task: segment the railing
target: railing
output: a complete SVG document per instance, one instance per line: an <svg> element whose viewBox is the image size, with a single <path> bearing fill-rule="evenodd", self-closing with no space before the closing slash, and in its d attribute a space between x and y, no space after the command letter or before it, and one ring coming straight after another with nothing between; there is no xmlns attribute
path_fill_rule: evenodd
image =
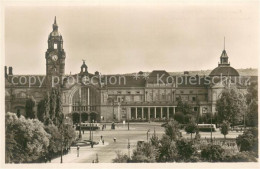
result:
<svg viewBox="0 0 260 169"><path fill-rule="evenodd" d="M75 111L95 111L96 110L96 106L74 106L76 105L72 106L72 110Z"/></svg>

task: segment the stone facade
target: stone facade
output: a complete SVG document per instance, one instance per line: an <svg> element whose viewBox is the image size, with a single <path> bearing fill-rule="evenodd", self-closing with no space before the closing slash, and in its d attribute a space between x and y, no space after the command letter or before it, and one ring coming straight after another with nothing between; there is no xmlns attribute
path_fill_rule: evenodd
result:
<svg viewBox="0 0 260 169"><path fill-rule="evenodd" d="M141 72L129 75L115 75L101 76L98 71L93 74L88 72L88 68L84 60L78 74L70 75L65 75L65 64L66 54L63 48L63 40L62 36L58 31L58 25L55 18L53 29L48 38L48 48L45 55L46 61L46 75L14 75L11 67L5 67L5 111L16 112L25 115L25 103L28 98L33 99L37 105L53 87L62 86L63 111L65 114L73 116L78 114L82 114L82 121L88 121L92 119L96 121L121 121L131 119L149 120L168 119L173 117L177 103L176 99L180 97L187 102L193 107L193 111L201 114L210 112L215 113L216 100L220 97L222 90L230 84L228 82L235 80L231 78L239 76L238 72L230 66L225 49L222 53L219 66L213 72L214 76L192 77L186 72L180 76L172 76L167 72L163 70L155 70L149 74ZM212 84L212 79L216 76L222 76L223 72L227 78L227 83L221 83L222 77L218 77L217 82ZM246 91L246 79L243 79L241 84L233 83L241 90Z"/></svg>

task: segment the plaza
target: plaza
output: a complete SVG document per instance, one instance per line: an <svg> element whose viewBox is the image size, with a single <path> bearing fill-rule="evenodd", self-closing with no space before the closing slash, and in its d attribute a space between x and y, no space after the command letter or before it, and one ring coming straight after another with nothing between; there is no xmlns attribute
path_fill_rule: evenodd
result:
<svg viewBox="0 0 260 169"><path fill-rule="evenodd" d="M100 130L94 131L93 136L93 141L99 141L102 134L104 141L105 139L105 144L100 143L92 148L89 146L80 147L79 153L79 157L77 157L77 147L72 147L68 154L63 156L63 163L92 163L93 160L96 160L97 154L98 156L99 163L111 163L116 156L116 151L119 151L125 154L128 154L128 138L130 143L130 152L132 155L132 150L136 148L137 141L147 141L147 132L149 129L148 136L149 140L154 133L154 130L159 139L164 133L164 128L160 126L163 123L130 123L130 128L129 132L127 124L117 124L115 130L111 130L111 123L106 123L107 127L104 131ZM232 131L227 135L227 139L235 139L241 132ZM212 138L219 138L223 139L223 136L218 129L217 131L212 133ZM210 132L200 132L201 139L205 139L205 137L210 140ZM89 139L89 131L85 131L82 135L82 140ZM191 134L186 134L185 130L181 130L182 136L189 139ZM60 157L51 160L52 163L60 163ZM115 143L113 139L115 137L116 141Z"/></svg>

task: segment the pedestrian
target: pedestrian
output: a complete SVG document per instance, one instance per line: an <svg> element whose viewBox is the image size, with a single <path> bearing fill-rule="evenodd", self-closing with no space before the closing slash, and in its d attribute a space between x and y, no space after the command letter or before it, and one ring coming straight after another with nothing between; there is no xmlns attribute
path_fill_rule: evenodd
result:
<svg viewBox="0 0 260 169"><path fill-rule="evenodd" d="M101 141L103 137L101 134Z"/></svg>
<svg viewBox="0 0 260 169"><path fill-rule="evenodd" d="M115 137L113 138L114 142L116 142L116 138Z"/></svg>
<svg viewBox="0 0 260 169"><path fill-rule="evenodd" d="M79 151L80 147L78 145L77 147L77 157L79 157Z"/></svg>
<svg viewBox="0 0 260 169"><path fill-rule="evenodd" d="M104 138L102 141L102 142L104 146Z"/></svg>

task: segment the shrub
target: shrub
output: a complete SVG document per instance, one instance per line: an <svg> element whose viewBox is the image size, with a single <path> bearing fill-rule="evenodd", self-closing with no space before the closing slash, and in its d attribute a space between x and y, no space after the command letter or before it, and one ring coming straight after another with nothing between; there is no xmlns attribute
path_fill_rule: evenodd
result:
<svg viewBox="0 0 260 169"><path fill-rule="evenodd" d="M160 141L159 151L158 155L157 162L171 162L176 161L177 157L177 151L176 147L175 142L171 140L169 136L165 135L163 135L162 139Z"/></svg>
<svg viewBox="0 0 260 169"><path fill-rule="evenodd" d="M258 153L258 139L257 135L258 135L255 129L253 129L245 131L242 135L240 135L236 138L236 142L237 144L240 148L240 152L245 151L253 151L257 153Z"/></svg>
<svg viewBox="0 0 260 169"><path fill-rule="evenodd" d="M201 157L206 160L209 161L214 162L221 161L223 157L224 149L220 147L222 146L218 145L215 145L209 144L206 148L202 149L201 153Z"/></svg>
<svg viewBox="0 0 260 169"><path fill-rule="evenodd" d="M181 112L176 112L174 115L174 119L178 122L180 123L184 123L184 114Z"/></svg>
<svg viewBox="0 0 260 169"><path fill-rule="evenodd" d="M240 152L236 154L229 156L225 156L223 160L225 162L257 162L256 154L252 152L244 151L242 152Z"/></svg>
<svg viewBox="0 0 260 169"><path fill-rule="evenodd" d="M127 163L129 161L129 157L125 154L121 153L120 151L116 151L116 156L118 156L114 159L113 160L114 163Z"/></svg>
<svg viewBox="0 0 260 169"><path fill-rule="evenodd" d="M133 155L131 157L131 162L155 162L156 160L155 156L156 156L155 148L149 143L144 142L143 144L139 144L136 149L133 150Z"/></svg>
<svg viewBox="0 0 260 169"><path fill-rule="evenodd" d="M176 144L177 152L178 150L178 155L180 160L188 160L194 153L195 152L195 148L192 142L185 139L179 139L181 140L177 140Z"/></svg>

